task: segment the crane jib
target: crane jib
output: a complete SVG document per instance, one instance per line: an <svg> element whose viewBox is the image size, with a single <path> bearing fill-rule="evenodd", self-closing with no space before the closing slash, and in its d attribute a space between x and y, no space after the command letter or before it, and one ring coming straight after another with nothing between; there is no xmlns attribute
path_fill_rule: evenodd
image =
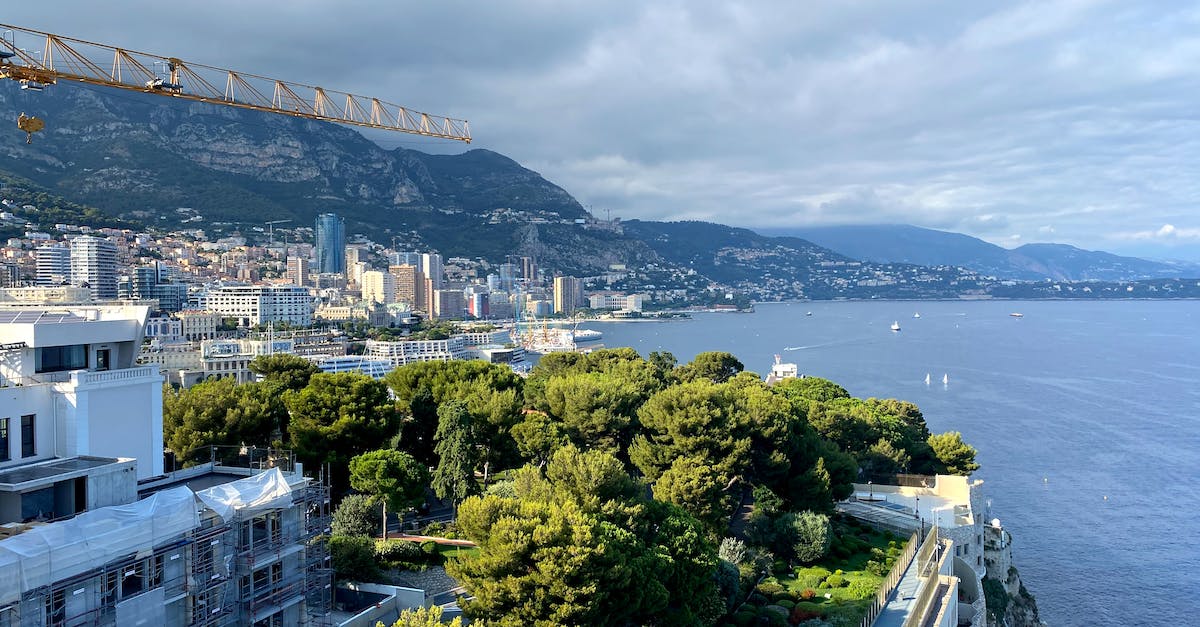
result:
<svg viewBox="0 0 1200 627"><path fill-rule="evenodd" d="M0 37L0 78L18 81L24 89L36 91L63 81L79 82L215 104L363 127L466 142L472 141L468 121L418 111L378 99L199 64L188 63L176 57L164 57L13 26L0 24L0 30L13 33L11 39ZM24 46L27 39L36 45Z"/></svg>

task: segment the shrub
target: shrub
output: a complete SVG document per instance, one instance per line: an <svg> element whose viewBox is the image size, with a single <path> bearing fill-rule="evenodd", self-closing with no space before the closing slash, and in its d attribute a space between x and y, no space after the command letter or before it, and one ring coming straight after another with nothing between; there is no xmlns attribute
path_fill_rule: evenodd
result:
<svg viewBox="0 0 1200 627"><path fill-rule="evenodd" d="M374 537L380 533L382 512L380 502L369 495L357 494L352 494L344 497L333 513L331 525L332 535L337 536L369 536Z"/></svg>
<svg viewBox="0 0 1200 627"><path fill-rule="evenodd" d="M768 602L768 598L761 594L756 592L749 597L749 603L757 606L766 604Z"/></svg>
<svg viewBox="0 0 1200 627"><path fill-rule="evenodd" d="M841 575L835 574L827 578L825 582L829 588L839 588L847 585L846 579Z"/></svg>
<svg viewBox="0 0 1200 627"><path fill-rule="evenodd" d="M435 555L438 551L438 545L435 541L431 540L427 540L420 543L420 548L423 553L427 555Z"/></svg>
<svg viewBox="0 0 1200 627"><path fill-rule="evenodd" d="M735 565L740 565L746 562L750 557L750 553L748 548L742 540L728 536L721 541L718 552L718 557Z"/></svg>
<svg viewBox="0 0 1200 627"><path fill-rule="evenodd" d="M404 540L380 540L375 543L375 555L377 560L391 562L410 562L422 560L423 554L421 548L418 544Z"/></svg>
<svg viewBox="0 0 1200 627"><path fill-rule="evenodd" d="M767 597L772 597L777 594L784 591L784 587L780 584L772 581L762 582L755 591Z"/></svg>
<svg viewBox="0 0 1200 627"><path fill-rule="evenodd" d="M789 610L793 609L795 607L795 603L789 599L777 600L777 605L786 609Z"/></svg>
<svg viewBox="0 0 1200 627"><path fill-rule="evenodd" d="M790 623L795 624L808 620L821 618L822 614L819 612L798 606L792 610L790 617Z"/></svg>
<svg viewBox="0 0 1200 627"><path fill-rule="evenodd" d="M828 582L829 581L822 581L818 586L819 589L828 589L830 586Z"/></svg>
<svg viewBox="0 0 1200 627"><path fill-rule="evenodd" d="M874 596L879 590L879 586L870 580L866 579L859 579L850 583L849 588L850 593L854 598L861 599L868 599Z"/></svg>
<svg viewBox="0 0 1200 627"><path fill-rule="evenodd" d="M733 623L739 627L748 627L757 621L757 613L751 610L742 610L733 616Z"/></svg>
<svg viewBox="0 0 1200 627"><path fill-rule="evenodd" d="M374 542L369 538L362 536L343 536L335 535L330 537L328 543L332 565L338 578L356 581L370 581L377 577L378 569L375 559Z"/></svg>
<svg viewBox="0 0 1200 627"><path fill-rule="evenodd" d="M801 593L801 598L804 600L810 600L816 597L817 593L814 589L810 588L805 588Z"/></svg>
<svg viewBox="0 0 1200 627"><path fill-rule="evenodd" d="M812 563L822 558L829 552L832 540L832 530L829 517L815 512L806 511L796 514L792 520L794 535L793 549L797 558L804 563ZM838 543L844 548L844 544Z"/></svg>
<svg viewBox="0 0 1200 627"><path fill-rule="evenodd" d="M725 601L726 611L730 611L739 604L741 599L740 574L737 567L728 561L720 559L714 577L720 594Z"/></svg>
<svg viewBox="0 0 1200 627"><path fill-rule="evenodd" d="M843 575L845 574L843 570L839 569L836 569L833 574L838 575Z"/></svg>

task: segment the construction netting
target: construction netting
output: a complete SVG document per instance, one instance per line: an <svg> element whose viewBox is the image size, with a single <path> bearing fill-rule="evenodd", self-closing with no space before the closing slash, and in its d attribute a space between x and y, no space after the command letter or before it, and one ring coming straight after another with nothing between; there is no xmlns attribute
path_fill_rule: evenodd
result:
<svg viewBox="0 0 1200 627"><path fill-rule="evenodd" d="M15 536L0 541L0 606L17 601L22 593L99 568L110 562L154 547L178 538L200 525L195 496L189 488L181 486L158 492L147 498L125 505L104 507L82 513L68 520L35 527Z"/></svg>
<svg viewBox="0 0 1200 627"><path fill-rule="evenodd" d="M236 518L243 518L276 508L286 508L292 504L292 491L286 479L278 467L247 478L234 481L196 492L195 496L227 522Z"/></svg>

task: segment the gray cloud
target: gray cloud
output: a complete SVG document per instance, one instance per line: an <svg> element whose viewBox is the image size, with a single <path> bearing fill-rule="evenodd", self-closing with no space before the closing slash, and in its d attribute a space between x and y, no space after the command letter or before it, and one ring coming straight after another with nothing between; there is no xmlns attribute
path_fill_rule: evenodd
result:
<svg viewBox="0 0 1200 627"><path fill-rule="evenodd" d="M331 2L162 4L136 0L115 11L82 1L58 2L54 12L28 3L6 8L5 20L24 26L377 97L427 111L471 119L477 145L510 155L568 189L586 205L626 218L711 219L744 226L900 222L967 232L1005 245L1052 239L1085 247L1167 256L1196 256L1199 132L1193 99L1200 81L1200 9L1175 2L1120 3L1095 0L1042 0L1016 4L995 2L583 2L433 3ZM381 144L439 151L461 148L403 136L376 137Z"/></svg>

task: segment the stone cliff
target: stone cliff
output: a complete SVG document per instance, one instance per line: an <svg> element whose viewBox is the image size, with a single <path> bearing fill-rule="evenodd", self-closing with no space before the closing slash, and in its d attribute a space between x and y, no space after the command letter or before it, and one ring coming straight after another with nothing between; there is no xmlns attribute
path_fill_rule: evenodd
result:
<svg viewBox="0 0 1200 627"><path fill-rule="evenodd" d="M988 627L1039 627L1044 625L1039 616L1035 598L1023 585L1017 568L1013 565L1012 552L1012 535L994 522L984 526L984 557L988 575L983 580L983 589L986 600Z"/></svg>

